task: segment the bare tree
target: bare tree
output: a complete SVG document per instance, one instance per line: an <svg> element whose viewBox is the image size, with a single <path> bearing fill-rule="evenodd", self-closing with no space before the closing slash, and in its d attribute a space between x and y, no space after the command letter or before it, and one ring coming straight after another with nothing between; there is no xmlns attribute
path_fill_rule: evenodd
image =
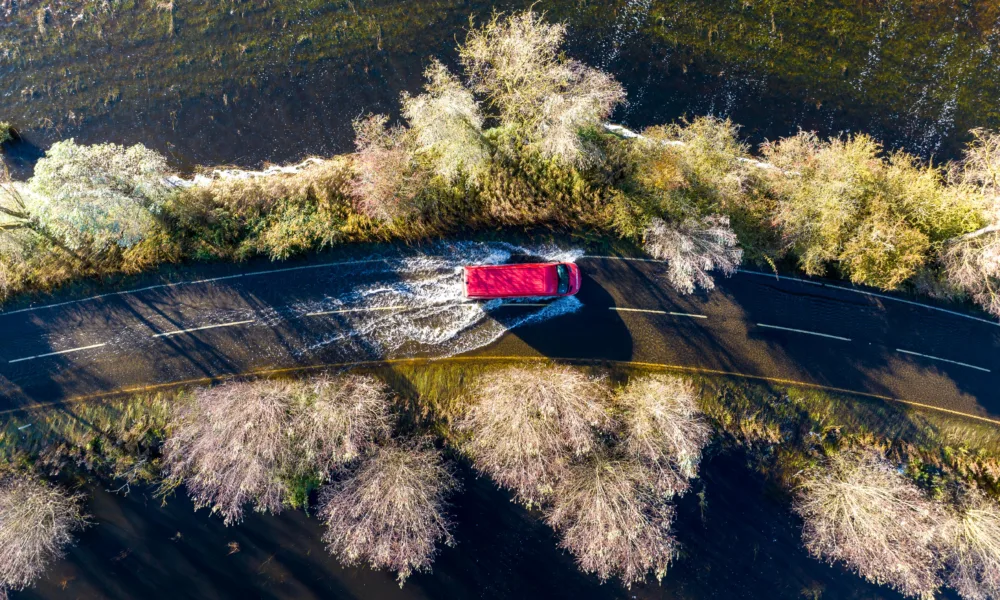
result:
<svg viewBox="0 0 1000 600"><path fill-rule="evenodd" d="M709 271L718 270L728 277L734 274L742 260L742 251L737 245L736 234L730 229L728 216L712 215L700 219L690 217L678 223L668 223L659 218L653 218L644 232L644 248L651 256L668 262L668 281L678 290L685 293L691 293L698 287L711 290L716 285Z"/></svg>
<svg viewBox="0 0 1000 600"><path fill-rule="evenodd" d="M1000 132L983 129L972 129L973 140L965 149L962 160L956 165L959 172L953 174L961 182L975 187L985 196L995 198L1000 195Z"/></svg>
<svg viewBox="0 0 1000 600"><path fill-rule="evenodd" d="M656 487L660 493L669 496L687 491L688 480L696 476L703 449L710 437L711 430L696 403L696 394L693 384L678 377L660 374L655 374L632 379L618 395L617 400L623 412L622 421L625 429L624 446L627 452L658 472Z"/></svg>
<svg viewBox="0 0 1000 600"><path fill-rule="evenodd" d="M451 524L446 514L446 498L457 486L457 481L446 466L439 451L433 448L428 440L423 439L404 444L393 443L378 449L346 478L327 487L322 494L321 518L326 522L327 530L323 538L332 554L348 565L366 562L376 569L396 570L400 586L413 571L429 571L439 541L452 546Z"/></svg>
<svg viewBox="0 0 1000 600"><path fill-rule="evenodd" d="M318 470L323 476L372 450L375 442L388 436L391 430L389 389L384 383L370 376L350 375L333 376L323 375L302 382L302 396L294 407L290 427L296 439L297 459L304 464L300 470Z"/></svg>
<svg viewBox="0 0 1000 600"><path fill-rule="evenodd" d="M471 30L466 40L459 48L460 60L465 67L473 90L484 95L504 126L518 131L548 156L558 156L572 163L578 163L585 157L583 144L579 136L581 130L598 127L625 98L624 88L609 75L563 56L562 50L566 32L565 25L544 23L543 16L529 10L505 18L498 14L482 27Z"/></svg>
<svg viewBox="0 0 1000 600"><path fill-rule="evenodd" d="M942 251L941 259L949 282L966 293L985 310L995 316L1000 317L1000 234L992 231L983 234L964 236L950 241Z"/></svg>
<svg viewBox="0 0 1000 600"><path fill-rule="evenodd" d="M490 156L483 135L483 118L478 105L470 91L438 61L434 60L425 72L426 79L425 92L415 97L403 96L403 113L416 134L421 151L433 153L436 172L450 181L455 181L461 172L475 181L486 166Z"/></svg>
<svg viewBox="0 0 1000 600"><path fill-rule="evenodd" d="M164 465L170 477L184 482L197 508L208 507L222 515L226 525L242 521L244 505L252 502L258 512L280 512L289 490L281 475L283 470L294 458L286 428L291 401L285 382L257 381L253 382L234 382L197 390L190 402L180 405L174 417L170 433L164 445Z"/></svg>
<svg viewBox="0 0 1000 600"><path fill-rule="evenodd" d="M596 451L582 462L570 468L556 488L551 509L547 513L547 520L561 535L560 545L576 556L579 567L586 572L594 573L603 581L618 575L626 586L643 581L651 570L658 580L665 575L667 568L676 555L676 542L670 530L675 510L649 486L649 474L644 466L633 459L613 457L604 451Z"/></svg>
<svg viewBox="0 0 1000 600"><path fill-rule="evenodd" d="M794 509L803 519L803 541L809 553L833 563L842 562L869 581L890 586L908 596L931 597L941 584L938 573L941 563L935 547L941 515L936 504L902 474L876 449L856 449L832 454L820 464L804 471Z"/></svg>
<svg viewBox="0 0 1000 600"><path fill-rule="evenodd" d="M351 192L361 212L375 219L388 222L412 213L415 209L415 201L427 184L427 174L416 161L414 136L412 132L401 126L386 127L389 118L384 115L370 115L354 122L356 151L354 158L355 176L352 181Z"/></svg>
<svg viewBox="0 0 1000 600"><path fill-rule="evenodd" d="M967 490L957 511L947 518L943 527L942 544L945 562L949 569L946 582L967 600L987 600L991 598L1000 598L1000 506L977 490Z"/></svg>
<svg viewBox="0 0 1000 600"><path fill-rule="evenodd" d="M73 534L87 524L82 508L83 496L79 494L70 494L41 480L29 476L15 475L0 480L0 596L4 596L7 590L21 590L33 584L50 564L62 558L66 547L74 542Z"/></svg>
<svg viewBox="0 0 1000 600"><path fill-rule="evenodd" d="M1000 317L1000 133L974 129L974 141L966 148L963 160L953 167L952 178L958 183L975 189L983 198L983 218L987 224L977 230L950 240L942 249L941 260L950 283L969 294L972 299L993 315Z"/></svg>
<svg viewBox="0 0 1000 600"><path fill-rule="evenodd" d="M234 382L197 390L188 403L179 404L164 446L164 466L172 482L185 484L197 507L208 507L222 515L227 525L242 520L244 506L250 502L258 512L280 512L290 496L289 480L306 474L324 480L331 470L355 458L372 447L374 440L389 432L388 395L385 386L370 378L357 376L337 377L322 376L311 380Z"/></svg>
<svg viewBox="0 0 1000 600"><path fill-rule="evenodd" d="M601 382L566 366L544 366L528 367L514 366L496 370L482 376L472 384L469 408L456 424L458 430L471 436L464 447L478 469L491 477L502 486L514 491L528 505L540 503L551 491L552 487L572 458L590 452L598 443L593 428L607 427L610 423L604 404L606 392Z"/></svg>

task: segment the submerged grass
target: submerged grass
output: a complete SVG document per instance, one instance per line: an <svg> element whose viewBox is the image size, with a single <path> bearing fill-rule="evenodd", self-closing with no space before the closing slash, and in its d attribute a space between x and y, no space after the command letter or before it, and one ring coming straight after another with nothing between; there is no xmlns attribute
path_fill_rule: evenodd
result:
<svg viewBox="0 0 1000 600"><path fill-rule="evenodd" d="M955 481L973 482L996 497L1000 495L1000 428L985 422L871 398L797 386L769 384L736 377L682 373L674 370L614 364L573 362L589 375L604 376L613 386L622 386L631 378L655 372L670 372L691 381L699 392L699 404L715 428L718 450L737 446L748 450L761 470L789 484L799 470L815 462L827 451L856 446L877 447L908 466L908 475L934 493L942 494ZM172 405L190 399L187 387L103 400L55 406L6 415L0 422L0 462L36 467L48 472L74 470L111 482L159 481L159 448L165 436ZM430 431L452 442L458 441L450 425L464 411L469 385L479 376L522 360L406 361L351 370L383 379L395 393L400 431Z"/></svg>

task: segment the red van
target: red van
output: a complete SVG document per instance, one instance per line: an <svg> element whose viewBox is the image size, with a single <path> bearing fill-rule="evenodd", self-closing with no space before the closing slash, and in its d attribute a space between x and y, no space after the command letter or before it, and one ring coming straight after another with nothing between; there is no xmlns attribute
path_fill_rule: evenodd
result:
<svg viewBox="0 0 1000 600"><path fill-rule="evenodd" d="M464 271L465 297L472 299L518 298L547 296L552 297L574 295L579 291L581 279L578 267L572 263L545 263L543 264L520 264L485 266L465 266Z"/></svg>

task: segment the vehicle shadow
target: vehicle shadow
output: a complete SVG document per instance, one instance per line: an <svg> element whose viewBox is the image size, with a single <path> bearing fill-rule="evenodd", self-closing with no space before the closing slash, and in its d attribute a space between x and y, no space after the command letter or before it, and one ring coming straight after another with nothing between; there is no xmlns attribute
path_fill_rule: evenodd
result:
<svg viewBox="0 0 1000 600"><path fill-rule="evenodd" d="M613 297L600 281L594 279L585 271L581 270L582 279L580 292L577 297L583 306L578 311L540 322L513 329L502 339L478 353L497 355L501 354L538 355L574 359L588 359L618 361L631 361L635 352L632 334L618 313L608 309L615 304Z"/></svg>

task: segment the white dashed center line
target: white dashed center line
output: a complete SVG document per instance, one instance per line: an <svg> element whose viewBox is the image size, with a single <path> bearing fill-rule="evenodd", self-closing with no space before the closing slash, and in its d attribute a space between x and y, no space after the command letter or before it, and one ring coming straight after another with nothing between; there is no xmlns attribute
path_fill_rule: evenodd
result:
<svg viewBox="0 0 1000 600"><path fill-rule="evenodd" d="M497 308L516 307L543 307L551 305L546 303L530 303L512 302L502 304Z"/></svg>
<svg viewBox="0 0 1000 600"><path fill-rule="evenodd" d="M338 314L365 312L382 311L399 310L405 308L405 306L390 306L386 307L378 307L362 308L346 309L327 311L308 313L304 315L308 317Z"/></svg>
<svg viewBox="0 0 1000 600"><path fill-rule="evenodd" d="M910 355L917 356L929 359L961 366L974 369L988 373L992 372L988 369L961 362L956 361L933 356L897 348L896 351L902 353Z"/></svg>
<svg viewBox="0 0 1000 600"><path fill-rule="evenodd" d="M757 326L764 328L787 331L792 332L816 336L843 341L850 342L853 341L849 338L812 331L791 328L771 325L761 323L757 323Z"/></svg>
<svg viewBox="0 0 1000 600"><path fill-rule="evenodd" d="M222 324L212 325L188 329L167 332L156 334L151 337L155 338L168 337L181 334L217 328L229 327L253 323L255 320L244 320L246 321L241 321Z"/></svg>
<svg viewBox="0 0 1000 600"><path fill-rule="evenodd" d="M21 358L8 361L9 364L21 362L35 359L53 356L72 353L92 349L98 348L108 345L105 343L77 348L42 354L39 355Z"/></svg>
<svg viewBox="0 0 1000 600"><path fill-rule="evenodd" d="M705 315L689 313L664 311L656 310L631 308L615 307L609 307L609 310L620 312L630 312L669 315L674 316L686 317L704 319L709 318Z"/></svg>

